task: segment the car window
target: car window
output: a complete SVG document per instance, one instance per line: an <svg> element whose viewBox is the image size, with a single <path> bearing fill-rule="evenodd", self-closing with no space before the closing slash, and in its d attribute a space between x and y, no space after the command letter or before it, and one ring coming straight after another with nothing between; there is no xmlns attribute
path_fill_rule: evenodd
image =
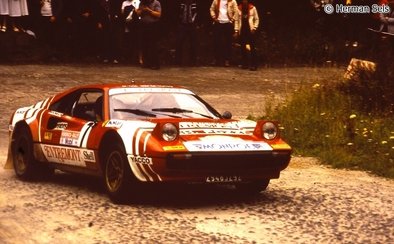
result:
<svg viewBox="0 0 394 244"><path fill-rule="evenodd" d="M80 95L77 101L72 105L71 116L86 120L91 120L93 121L98 120L102 120L103 100L102 98L103 94L101 91L85 91L80 94Z"/></svg>
<svg viewBox="0 0 394 244"><path fill-rule="evenodd" d="M198 97L192 94L174 93L162 92L164 93L156 92L152 93L146 92L139 92L134 93L127 93L117 94L110 96L110 117L113 119L124 119L142 117L180 117L199 118L203 117L216 118L220 116L217 112Z"/></svg>
<svg viewBox="0 0 394 244"><path fill-rule="evenodd" d="M102 100L103 92L100 90L79 90L64 97L55 103L50 106L49 110L55 111L71 116L86 120L96 120L96 115L102 116L102 105L103 107Z"/></svg>

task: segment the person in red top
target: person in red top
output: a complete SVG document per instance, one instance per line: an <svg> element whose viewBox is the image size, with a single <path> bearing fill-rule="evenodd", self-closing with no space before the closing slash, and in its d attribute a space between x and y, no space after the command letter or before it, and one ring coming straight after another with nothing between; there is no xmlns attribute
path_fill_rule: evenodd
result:
<svg viewBox="0 0 394 244"><path fill-rule="evenodd" d="M256 32L259 25L259 18L257 10L255 6L248 0L243 0L239 6L239 16L235 24L235 34L239 37L241 46L242 58L242 68L246 69L248 68L254 72L257 68L257 63L255 43L256 37ZM248 43L250 47L250 60L249 62L247 47Z"/></svg>

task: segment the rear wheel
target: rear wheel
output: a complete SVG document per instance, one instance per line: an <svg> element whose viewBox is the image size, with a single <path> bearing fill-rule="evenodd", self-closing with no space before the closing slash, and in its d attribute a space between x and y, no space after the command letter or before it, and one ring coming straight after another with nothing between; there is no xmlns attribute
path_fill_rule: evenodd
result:
<svg viewBox="0 0 394 244"><path fill-rule="evenodd" d="M107 192L111 200L116 203L120 203L126 200L128 191L131 183L131 171L127 159L126 154L123 149L119 146L113 146L107 150L107 152L104 157L104 181Z"/></svg>
<svg viewBox="0 0 394 244"><path fill-rule="evenodd" d="M29 180L33 179L36 175L37 171L37 163L35 160L33 152L33 143L31 134L28 128L24 126L22 126L14 132L12 151L14 171L18 177L23 180Z"/></svg>
<svg viewBox="0 0 394 244"><path fill-rule="evenodd" d="M240 183L235 185L237 191L242 194L255 195L263 191L268 187L270 180L271 179L264 179L262 180L254 181L246 183Z"/></svg>

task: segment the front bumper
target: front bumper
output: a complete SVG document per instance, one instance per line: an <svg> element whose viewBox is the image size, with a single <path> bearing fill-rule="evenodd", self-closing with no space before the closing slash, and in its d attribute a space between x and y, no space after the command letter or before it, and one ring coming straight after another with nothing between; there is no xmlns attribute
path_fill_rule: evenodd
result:
<svg viewBox="0 0 394 244"><path fill-rule="evenodd" d="M155 172L160 176L161 181L203 182L208 182L208 178L216 177L228 179L241 179L241 181L250 181L262 179L270 179L279 178L280 171L286 168L289 164L291 153L290 151L272 151L268 152L230 152L222 153L218 152L180 153L174 153L168 154L166 158L153 158Z"/></svg>

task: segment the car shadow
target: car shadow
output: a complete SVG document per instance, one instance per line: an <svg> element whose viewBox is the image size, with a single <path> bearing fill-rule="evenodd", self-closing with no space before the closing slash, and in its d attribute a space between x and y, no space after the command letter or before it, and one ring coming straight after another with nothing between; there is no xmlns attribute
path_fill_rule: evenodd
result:
<svg viewBox="0 0 394 244"><path fill-rule="evenodd" d="M283 200L284 196L269 187L266 191L252 195L243 194L236 191L234 186L230 185L185 184L164 183L156 184L141 184L133 185L129 192L129 197L120 205L140 205L156 207L185 208L205 207L222 205L245 204L260 204L276 202L279 198ZM77 188L80 194L84 192L89 193L93 192L102 195L107 195L101 178L91 176L72 174L61 172L58 172L44 182L68 188ZM112 201L107 197L108 201Z"/></svg>

